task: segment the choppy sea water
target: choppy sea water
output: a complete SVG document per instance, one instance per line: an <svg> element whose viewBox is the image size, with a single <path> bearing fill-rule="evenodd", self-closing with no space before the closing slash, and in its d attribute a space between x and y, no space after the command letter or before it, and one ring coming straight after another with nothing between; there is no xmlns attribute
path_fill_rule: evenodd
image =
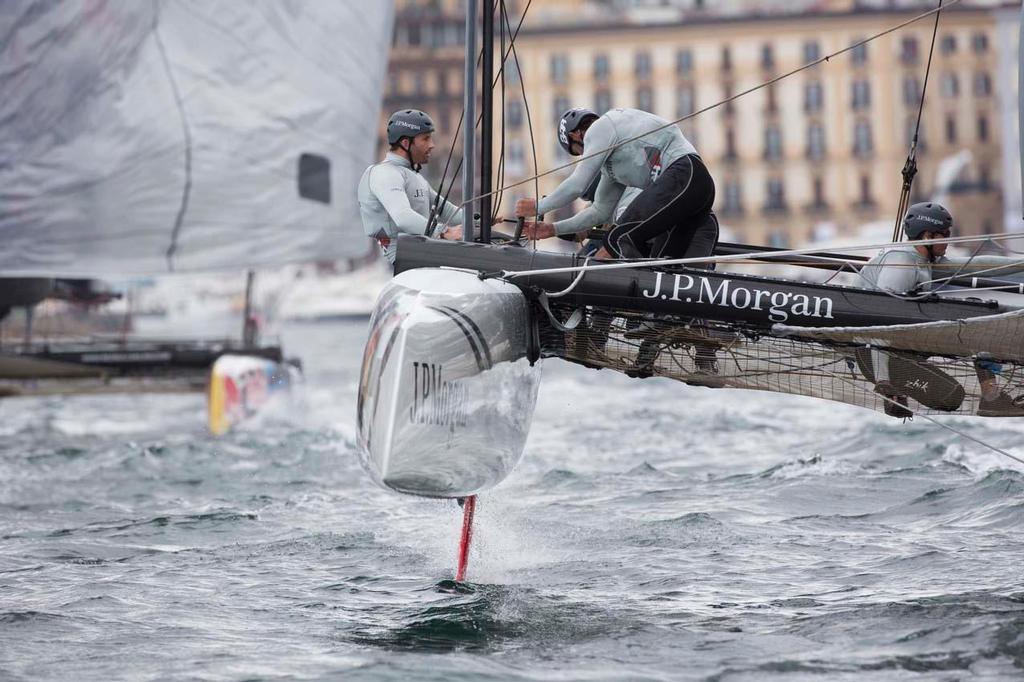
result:
<svg viewBox="0 0 1024 682"><path fill-rule="evenodd" d="M476 680L1016 680L1024 676L1024 468L921 420L907 424L858 409L801 398L691 387L548 362L525 459L512 477L480 500L468 585L451 589L461 514L454 503L400 496L374 487L360 468L354 446L355 388L365 325L343 323L285 328L284 344L306 362L309 400L298 419L271 420L218 440L205 434L202 395L19 399L0 402L0 680L128 679L200 680ZM1016 454L1023 454L1024 420L962 419L950 423Z"/></svg>

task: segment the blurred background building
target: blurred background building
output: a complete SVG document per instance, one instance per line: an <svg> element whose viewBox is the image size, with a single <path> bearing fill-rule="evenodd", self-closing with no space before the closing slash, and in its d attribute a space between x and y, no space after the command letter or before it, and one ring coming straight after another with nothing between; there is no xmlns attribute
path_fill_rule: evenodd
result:
<svg viewBox="0 0 1024 682"><path fill-rule="evenodd" d="M600 112L616 107L636 107L675 121L893 27L937 5L935 1L873 0L534 0L514 46L520 65L508 64L504 86L495 91L496 128L494 158L504 157L503 186L569 162L556 140L556 123L562 112L573 106L589 106ZM734 239L749 243L787 246L835 237L877 220L894 221L904 166L917 118L934 22L931 16L778 82L685 120L680 125L707 162L717 184L716 212ZM1020 4L987 0L965 1L942 13L921 124L913 200L938 199L948 203L964 235L1022 229L1017 123L1017 39ZM459 143L452 144L462 109L465 0L399 0L383 119L396 108L417 107L433 115L440 129L433 161L423 172L436 188L452 148L449 179L462 156ZM516 196L533 195L531 182L504 193L501 204L507 215ZM539 179L540 194L546 194L571 171L563 170ZM526 2L506 2L513 30ZM450 195L460 200L460 180Z"/></svg>

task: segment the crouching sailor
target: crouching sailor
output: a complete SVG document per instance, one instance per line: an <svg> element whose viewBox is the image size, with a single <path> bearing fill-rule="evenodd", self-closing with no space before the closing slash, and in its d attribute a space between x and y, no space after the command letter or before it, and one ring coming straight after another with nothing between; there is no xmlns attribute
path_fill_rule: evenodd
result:
<svg viewBox="0 0 1024 682"><path fill-rule="evenodd" d="M1000 275L1024 271L1024 260L992 255L960 257L946 256L947 244L943 242L888 247L870 260L860 272L866 287L901 295L911 295L921 291L930 291L934 283L942 284L944 275L948 277L995 271ZM870 353L858 352L858 361L866 376L875 383L877 392L899 404L886 403L886 412L892 416L909 417L904 393L913 380L907 378L922 369L920 365L901 372L896 369L909 363L906 359L871 348ZM982 394L977 414L981 416L1024 416L1024 396L1012 397L1000 388L997 376L1003 368L998 363L978 357L974 363ZM946 208L936 202L922 202L911 206L904 218L903 230L908 240L927 242L949 238L952 232L953 217ZM936 409L955 410L960 406L951 404L928 405ZM928 367L926 373L944 379L940 370ZM956 381L948 376L948 383Z"/></svg>
<svg viewBox="0 0 1024 682"><path fill-rule="evenodd" d="M429 161L431 153L435 146L433 139L434 125L430 117L422 111L407 109L392 113L387 125L387 132L390 149L383 161L367 168L358 184L358 201L365 233L378 242L390 263L395 264L396 240L399 233L431 236L453 240L462 240L463 212L452 204L438 197L429 184L419 173L420 168ZM436 210L436 220L431 219L431 210Z"/></svg>
<svg viewBox="0 0 1024 682"><path fill-rule="evenodd" d="M572 217L553 224L541 222L527 224L524 234L533 239L573 233L607 222L628 187L640 190L623 212L605 238L605 250L597 255L626 258L710 256L717 236L717 224L711 211L715 196L714 182L697 151L676 126L653 114L635 109L614 109L600 116L588 109L578 108L567 111L559 121L559 144L571 155L594 154L579 162L571 176L538 204L531 198L516 201L515 214L521 217L540 215L569 205L583 194L595 177L600 177L591 206Z"/></svg>

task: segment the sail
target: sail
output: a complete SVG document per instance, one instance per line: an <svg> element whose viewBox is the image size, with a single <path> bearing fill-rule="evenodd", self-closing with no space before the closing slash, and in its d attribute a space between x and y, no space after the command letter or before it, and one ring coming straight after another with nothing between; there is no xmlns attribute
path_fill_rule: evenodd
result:
<svg viewBox="0 0 1024 682"><path fill-rule="evenodd" d="M331 2L149 0L52 3L41 0L7 0L0 5L0 237L0 275L101 276L244 268L301 261L345 258L366 253L369 245L360 228L354 188L365 166L372 163L393 18L392 2L351 0Z"/></svg>

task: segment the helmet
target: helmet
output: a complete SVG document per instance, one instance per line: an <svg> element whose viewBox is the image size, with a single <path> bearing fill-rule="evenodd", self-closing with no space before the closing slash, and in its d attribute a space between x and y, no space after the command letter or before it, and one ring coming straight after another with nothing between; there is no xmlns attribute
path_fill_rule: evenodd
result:
<svg viewBox="0 0 1024 682"><path fill-rule="evenodd" d="M600 117L593 111L586 108L574 108L565 112L562 116L559 122L558 133L558 139L561 146L567 152L572 154L568 135L578 129L581 124L588 120L592 120Z"/></svg>
<svg viewBox="0 0 1024 682"><path fill-rule="evenodd" d="M388 142L390 146L396 144L404 137L414 137L422 133L433 132L435 128L432 119L424 112L414 109L398 110L390 116L387 126Z"/></svg>
<svg viewBox="0 0 1024 682"><path fill-rule="evenodd" d="M908 239L913 240L919 239L924 232L943 232L951 230L953 219L948 210L938 203L930 202L913 204L909 209L903 221L903 229Z"/></svg>

